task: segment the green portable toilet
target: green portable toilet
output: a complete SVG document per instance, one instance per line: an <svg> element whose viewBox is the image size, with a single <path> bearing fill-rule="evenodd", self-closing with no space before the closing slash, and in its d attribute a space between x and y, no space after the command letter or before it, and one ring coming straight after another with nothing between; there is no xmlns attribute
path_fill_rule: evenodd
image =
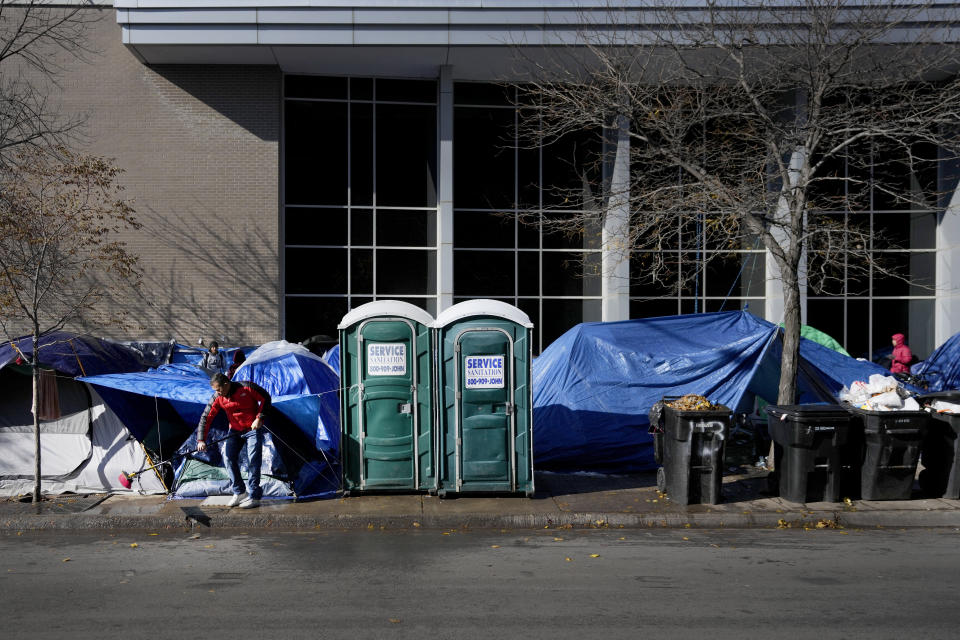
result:
<svg viewBox="0 0 960 640"><path fill-rule="evenodd" d="M341 457L344 491L403 491L436 490L436 478L433 445L432 365L431 330L432 316L422 309L403 301L385 300L364 304L347 313L338 325L341 360Z"/></svg>
<svg viewBox="0 0 960 640"><path fill-rule="evenodd" d="M433 323L437 354L435 391L437 410L438 494L479 492L522 493L532 497L534 491L533 464L531 371L533 326L526 314L515 307L500 301L481 299L459 303L442 312Z"/></svg>

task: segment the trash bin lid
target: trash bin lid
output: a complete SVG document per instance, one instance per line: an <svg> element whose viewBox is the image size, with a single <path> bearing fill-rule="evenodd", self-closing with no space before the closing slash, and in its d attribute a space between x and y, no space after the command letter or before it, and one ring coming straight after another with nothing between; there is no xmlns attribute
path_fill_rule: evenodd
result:
<svg viewBox="0 0 960 640"><path fill-rule="evenodd" d="M835 420L846 422L850 420L850 414L843 406L835 404L806 404L804 405L770 405L765 408L766 413L779 416L786 415L788 419L800 422L811 421Z"/></svg>
<svg viewBox="0 0 960 640"><path fill-rule="evenodd" d="M347 328L362 320L374 317L400 317L412 320L426 326L430 326L434 318L424 310L404 301L392 300L379 300L360 305L347 313L342 319L338 326L338 330Z"/></svg>
<svg viewBox="0 0 960 640"><path fill-rule="evenodd" d="M477 316L490 316L502 318L516 323L526 328L534 328L529 316L518 308L501 301L488 299L476 299L466 301L456 304L441 312L433 323L432 328L441 328L465 318Z"/></svg>

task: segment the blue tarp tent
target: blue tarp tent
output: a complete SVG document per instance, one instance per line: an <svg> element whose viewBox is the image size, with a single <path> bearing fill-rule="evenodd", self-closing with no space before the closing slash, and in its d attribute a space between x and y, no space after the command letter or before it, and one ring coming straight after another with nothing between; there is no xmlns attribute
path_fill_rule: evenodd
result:
<svg viewBox="0 0 960 640"><path fill-rule="evenodd" d="M74 377L84 375L98 375L107 373L140 371L145 368L137 351L118 343L102 339L60 331L46 334L39 340L40 362L44 366ZM33 349L31 336L26 336L0 345L0 368L16 360L20 354L32 357Z"/></svg>
<svg viewBox="0 0 960 640"><path fill-rule="evenodd" d="M925 360L912 366L911 373L926 380L928 387L928 392L936 392L960 389L960 332L950 337L941 345Z"/></svg>
<svg viewBox="0 0 960 640"><path fill-rule="evenodd" d="M622 472L654 469L648 413L654 403L666 396L696 393L740 411L751 411L756 395L770 402L776 402L782 342L780 328L743 311L735 311L577 325L550 345L533 363L534 459L538 469ZM888 373L876 364L859 361L802 338L798 379L798 402L832 402L840 389L856 380L867 380L872 373Z"/></svg>
<svg viewBox="0 0 960 640"><path fill-rule="evenodd" d="M335 462L339 431L338 393L339 379L317 356L304 357L290 349L274 348L265 351L256 350L235 376L235 380L252 380L270 392L275 410L270 426L272 434L265 440L263 473L272 476L286 487L288 494L314 495L335 490L338 483L336 473L327 464ZM195 448L195 428L212 394L207 374L193 365L180 363L165 366L143 373L89 377L84 380L95 387L108 405L132 426L131 431L143 441L159 430L153 448L163 457L176 450L182 458L175 461L174 494L178 496L213 495L228 492L222 469L219 448L212 448L203 454L187 454ZM211 440L226 434L226 424L222 414L215 420ZM265 495L281 495L284 487L270 488L265 481Z"/></svg>
<svg viewBox="0 0 960 640"><path fill-rule="evenodd" d="M339 345L336 345L329 350L323 355L323 359L339 376L340 372L340 349Z"/></svg>

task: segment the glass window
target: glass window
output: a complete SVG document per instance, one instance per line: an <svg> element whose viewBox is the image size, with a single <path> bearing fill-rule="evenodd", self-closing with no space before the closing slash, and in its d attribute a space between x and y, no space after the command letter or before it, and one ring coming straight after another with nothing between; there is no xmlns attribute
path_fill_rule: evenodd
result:
<svg viewBox="0 0 960 640"><path fill-rule="evenodd" d="M637 300L631 300L630 305L630 317L634 319L667 316L672 316L677 314L679 309L679 303L677 298L663 298L655 299Z"/></svg>
<svg viewBox="0 0 960 640"><path fill-rule="evenodd" d="M540 292L540 253L533 251L519 251L517 254L517 260L518 278L517 282L518 288L517 295L532 296L537 296Z"/></svg>
<svg viewBox="0 0 960 640"><path fill-rule="evenodd" d="M541 148L530 148L529 142L525 140L518 140L517 159L517 184L520 206L525 208L534 207L539 207L541 203L541 193L539 188L540 180L540 166ZM539 117L535 113L529 110L520 110L518 114L521 132L525 127L531 126L531 120Z"/></svg>
<svg viewBox="0 0 960 640"><path fill-rule="evenodd" d="M562 222L569 219L570 214L554 211L544 213L544 227L542 235L543 248L552 249L561 249L584 248L590 244L585 240L588 233L592 236L597 234L597 229L586 230L580 223L568 225Z"/></svg>
<svg viewBox="0 0 960 640"><path fill-rule="evenodd" d="M847 299L846 304L846 341L844 345L848 352L854 357L870 358L869 350L870 346L870 316L869 299Z"/></svg>
<svg viewBox="0 0 960 640"><path fill-rule="evenodd" d="M597 200L599 194L595 193L595 188L602 174L602 137L599 131L570 133L557 141L553 141L542 148L542 177L544 206L555 208L565 208L586 209Z"/></svg>
<svg viewBox="0 0 960 640"><path fill-rule="evenodd" d="M404 295L428 294L436 291L436 251L430 250L377 250L376 255L376 295L380 296L397 294Z"/></svg>
<svg viewBox="0 0 960 640"><path fill-rule="evenodd" d="M351 250L350 262L351 266L351 293L358 294L372 295L374 290L373 283L373 250L369 249L357 249L355 248Z"/></svg>
<svg viewBox="0 0 960 640"><path fill-rule="evenodd" d="M382 206L398 206L429 207L436 206L436 158L437 132L436 107L430 106L377 104L376 109L376 193L377 203Z"/></svg>
<svg viewBox="0 0 960 640"><path fill-rule="evenodd" d="M342 205L347 204L347 169L344 160L347 138L347 103L307 102L287 101L285 111L285 199L287 204Z"/></svg>
<svg viewBox="0 0 960 640"><path fill-rule="evenodd" d="M351 100L373 100L373 78L350 78L350 84Z"/></svg>
<svg viewBox="0 0 960 640"><path fill-rule="evenodd" d="M828 260L827 255L821 252L812 251L807 253L807 272L809 292L811 295L826 296L834 295L839 296L844 294L845 282L845 257L834 257Z"/></svg>
<svg viewBox="0 0 960 640"><path fill-rule="evenodd" d="M436 315L436 298L434 297L427 298L419 297L395 297L394 299L411 304L424 310L434 316Z"/></svg>
<svg viewBox="0 0 960 640"><path fill-rule="evenodd" d="M431 247L436 246L436 211L430 211L378 210L376 216L376 234L378 246Z"/></svg>
<svg viewBox="0 0 960 640"><path fill-rule="evenodd" d="M373 201L373 158L374 154L373 143L373 104L351 104L350 109L351 114L350 139L351 156L350 160L351 172L351 205L371 205Z"/></svg>
<svg viewBox="0 0 960 640"><path fill-rule="evenodd" d="M807 298L807 315L806 324L829 335L842 345L846 342L845 331L846 326L845 317L845 301L837 299L823 299Z"/></svg>
<svg viewBox="0 0 960 640"><path fill-rule="evenodd" d="M904 212L900 213L878 213L873 216L873 248L878 249L931 249L935 247L936 222L936 214L932 212Z"/></svg>
<svg viewBox="0 0 960 640"><path fill-rule="evenodd" d="M353 209L351 212L351 243L356 246L372 246L373 242L373 214L372 210L366 209Z"/></svg>
<svg viewBox="0 0 960 640"><path fill-rule="evenodd" d="M347 293L346 280L347 250L326 248L319 249L303 248L286 248L285 253L285 288L287 294L314 294Z"/></svg>
<svg viewBox="0 0 960 640"><path fill-rule="evenodd" d="M543 270L542 274L543 284L543 294L553 296L583 296L583 254L566 252L543 252L542 257Z"/></svg>
<svg viewBox="0 0 960 640"><path fill-rule="evenodd" d="M466 248L511 248L515 247L514 232L516 215L511 213L462 211L454 211L454 246Z"/></svg>
<svg viewBox="0 0 960 640"><path fill-rule="evenodd" d="M844 158L834 156L824 161L817 173L810 181L807 191L807 197L812 209L825 210L842 210L845 206L845 194L846 188L845 173L846 163Z"/></svg>
<svg viewBox="0 0 960 640"><path fill-rule="evenodd" d="M495 84L472 82L456 82L454 86L454 98L455 104L485 105L501 105L506 106L511 104L511 99L514 94L514 88Z"/></svg>
<svg viewBox="0 0 960 640"><path fill-rule="evenodd" d="M347 78L343 77L308 76L286 75L284 83L285 97L290 98L321 99L347 99Z"/></svg>
<svg viewBox="0 0 960 640"><path fill-rule="evenodd" d="M534 331L533 352L535 356L540 354L542 350L541 344L542 338L541 334L540 298L519 298L516 302L516 306L522 311L527 314L534 326Z"/></svg>
<svg viewBox="0 0 960 640"><path fill-rule="evenodd" d="M904 296L908 295L921 296L933 295L933 289L935 273L935 254L931 252L876 252L876 258L880 269L875 270L873 281L873 296ZM881 269L888 272L888 274L881 273Z"/></svg>
<svg viewBox="0 0 960 640"><path fill-rule="evenodd" d="M458 296L479 297L513 297L515 293L515 253L511 251L488 251L454 250L454 291Z"/></svg>
<svg viewBox="0 0 960 640"><path fill-rule="evenodd" d="M542 348L546 348L561 335L580 322L590 321L594 318L599 318L601 304L599 300L561 300L544 298L542 302Z"/></svg>
<svg viewBox="0 0 960 640"><path fill-rule="evenodd" d="M339 323L348 310L347 297L300 297L286 296L285 301L285 339L291 342L300 342L314 335L323 335L336 336Z"/></svg>
<svg viewBox="0 0 960 640"><path fill-rule="evenodd" d="M437 82L432 80L384 79L376 79L376 101L420 102L437 103Z"/></svg>
<svg viewBox="0 0 960 640"><path fill-rule="evenodd" d="M347 245L347 214L345 209L335 209L304 207L287 207L285 221L285 244L292 245Z"/></svg>
<svg viewBox="0 0 960 640"><path fill-rule="evenodd" d="M459 208L494 209L511 207L514 201L515 170L514 153L513 111L506 109L489 109L461 107L454 110L454 149L454 190L455 206Z"/></svg>

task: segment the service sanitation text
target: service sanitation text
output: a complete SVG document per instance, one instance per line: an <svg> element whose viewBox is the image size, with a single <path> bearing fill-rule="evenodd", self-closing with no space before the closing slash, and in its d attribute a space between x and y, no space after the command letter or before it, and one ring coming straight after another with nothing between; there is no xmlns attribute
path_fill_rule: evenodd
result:
<svg viewBox="0 0 960 640"><path fill-rule="evenodd" d="M465 358L465 388L471 389L505 388L504 375L504 367L505 355L486 355L484 356L469 356Z"/></svg>

